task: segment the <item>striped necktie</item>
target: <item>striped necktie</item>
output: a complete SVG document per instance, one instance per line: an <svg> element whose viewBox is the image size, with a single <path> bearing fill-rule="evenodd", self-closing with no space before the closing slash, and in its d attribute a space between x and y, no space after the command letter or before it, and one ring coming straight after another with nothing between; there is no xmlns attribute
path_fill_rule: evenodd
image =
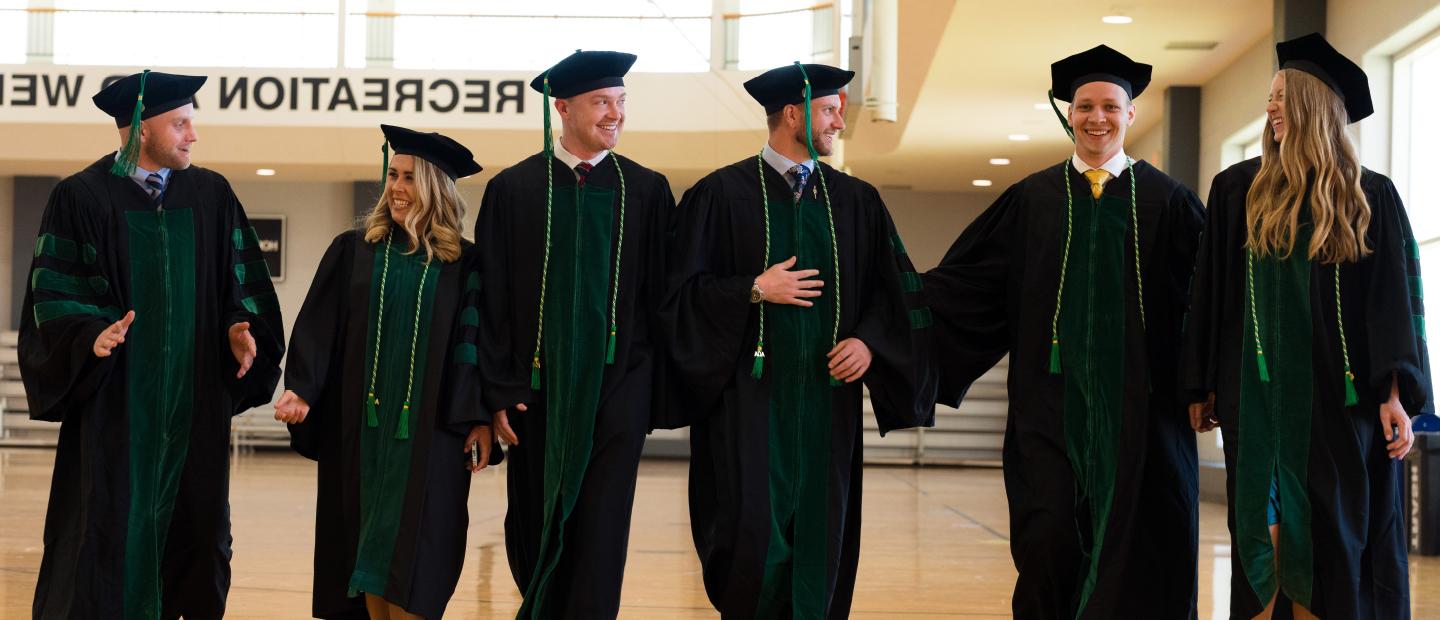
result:
<svg viewBox="0 0 1440 620"><path fill-rule="evenodd" d="M150 173L147 177L145 181L153 205L159 208L162 195L164 192L164 182L161 176L157 173Z"/></svg>
<svg viewBox="0 0 1440 620"><path fill-rule="evenodd" d="M575 171L577 175L577 185L582 188L585 184L589 174L593 168L593 165L588 162L582 162L575 167Z"/></svg>

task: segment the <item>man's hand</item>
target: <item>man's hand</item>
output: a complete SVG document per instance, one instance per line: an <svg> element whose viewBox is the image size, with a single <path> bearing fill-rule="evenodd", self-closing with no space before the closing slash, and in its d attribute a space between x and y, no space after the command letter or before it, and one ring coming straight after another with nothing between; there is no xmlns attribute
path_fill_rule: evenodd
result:
<svg viewBox="0 0 1440 620"><path fill-rule="evenodd" d="M870 366L872 359L872 353L866 344L859 339L851 337L841 341L826 355L829 359L828 368L831 376L846 383L851 383L862 378Z"/></svg>
<svg viewBox="0 0 1440 620"><path fill-rule="evenodd" d="M249 331L250 322L239 322L230 326L228 333L229 344L233 355L239 365L239 369L236 375L237 379L243 378L252 365L257 353L256 341Z"/></svg>
<svg viewBox="0 0 1440 620"><path fill-rule="evenodd" d="M813 303L805 299L818 297L823 293L819 290L823 285L823 281L809 278L819 275L819 271L814 269L790 271L798 260L793 256L788 259L772 266L755 279L755 284L762 290L764 302L811 307Z"/></svg>
<svg viewBox="0 0 1440 620"><path fill-rule="evenodd" d="M114 348L125 341L125 336L131 324L135 318L135 313L132 309L122 318L109 326L98 335L91 349L96 356L102 358L110 356Z"/></svg>
<svg viewBox="0 0 1440 620"><path fill-rule="evenodd" d="M493 413L494 431L501 441L508 445L518 445L519 441L518 437L508 422L508 410L503 409ZM519 412L525 412L527 409L526 404L520 403L511 408Z"/></svg>
<svg viewBox="0 0 1440 620"><path fill-rule="evenodd" d="M469 468L473 474L488 467L492 444L492 432L489 425L478 425L472 428L465 441L464 452L468 454L472 452L472 445L478 454L471 459Z"/></svg>
<svg viewBox="0 0 1440 620"><path fill-rule="evenodd" d="M286 390L275 406L275 419L290 424L300 424L307 418L310 407L306 401L291 390Z"/></svg>
<svg viewBox="0 0 1440 620"><path fill-rule="evenodd" d="M1188 409L1190 421L1193 430L1198 433L1208 432L1219 426L1219 421L1214 411L1215 394L1213 392L1209 394L1206 402L1190 404Z"/></svg>

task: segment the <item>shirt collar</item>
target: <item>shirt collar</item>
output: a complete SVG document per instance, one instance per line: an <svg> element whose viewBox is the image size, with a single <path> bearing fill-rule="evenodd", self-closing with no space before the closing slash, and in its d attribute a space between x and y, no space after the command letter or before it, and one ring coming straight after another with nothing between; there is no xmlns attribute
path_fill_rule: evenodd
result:
<svg viewBox="0 0 1440 620"><path fill-rule="evenodd" d="M556 137L554 143L554 154L573 171L582 161L587 162L592 166L598 166L601 161L610 154L608 150L603 150L594 157L588 160L583 160L571 153L562 145L560 137Z"/></svg>
<svg viewBox="0 0 1440 620"><path fill-rule="evenodd" d="M797 163L780 154L771 147L767 142L762 150L762 157L769 165L787 179L790 171ZM803 165L812 174L815 169L815 160L811 159L797 165Z"/></svg>
<svg viewBox="0 0 1440 620"><path fill-rule="evenodd" d="M137 163L134 171L129 177L142 187L141 188L149 192L150 188L146 182L150 174L154 173L160 175L162 186L168 184L168 178L171 173L171 169L167 168L161 168L155 171L146 170ZM118 159L120 155L117 150L116 156Z"/></svg>
<svg viewBox="0 0 1440 620"><path fill-rule="evenodd" d="M1117 178L1127 169L1127 158L1126 154L1122 148L1118 153L1099 167L1109 173L1111 178ZM1072 155L1072 164L1075 169L1082 173L1095 168L1087 164L1079 158L1078 153Z"/></svg>

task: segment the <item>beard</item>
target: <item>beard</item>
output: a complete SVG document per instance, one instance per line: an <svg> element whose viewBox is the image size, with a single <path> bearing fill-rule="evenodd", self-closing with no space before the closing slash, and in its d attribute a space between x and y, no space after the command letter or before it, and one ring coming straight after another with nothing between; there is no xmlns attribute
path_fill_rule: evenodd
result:
<svg viewBox="0 0 1440 620"><path fill-rule="evenodd" d="M189 167L190 162L172 150L165 149L153 143L142 143L141 149L146 158L158 164L162 167L174 170L183 170Z"/></svg>
<svg viewBox="0 0 1440 620"><path fill-rule="evenodd" d="M815 130L812 135L813 143L816 152L818 156L830 156L833 150L830 144L824 140L824 132L820 130ZM796 130L794 138L800 145L807 145L805 130L801 128Z"/></svg>

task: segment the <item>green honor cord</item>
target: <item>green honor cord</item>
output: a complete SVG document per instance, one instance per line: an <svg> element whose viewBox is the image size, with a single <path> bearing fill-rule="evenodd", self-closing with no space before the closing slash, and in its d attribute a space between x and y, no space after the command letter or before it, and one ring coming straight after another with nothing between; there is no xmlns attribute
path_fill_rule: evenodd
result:
<svg viewBox="0 0 1440 620"><path fill-rule="evenodd" d="M1337 322L1337 329L1342 350L1343 370L1344 405L1348 407L1358 404L1358 395L1354 382L1354 377L1348 352L1348 343L1345 332L1343 317L1343 309L1341 300L1340 267L1338 263L1334 266L1333 277ZM1251 317L1257 361L1257 370L1261 381L1268 383L1270 379L1261 342L1260 325L1258 317L1253 271L1254 255L1253 251L1247 247L1246 252L1246 260L1247 300Z"/></svg>
<svg viewBox="0 0 1440 620"><path fill-rule="evenodd" d="M830 235L835 291L834 297L831 342L831 351L837 346L841 306L841 280L838 257L838 244L831 202L824 173L819 164L818 155L813 142L813 122L811 109L813 89L803 65L796 60L795 65L799 70L804 83L804 106L806 145L811 160L816 162L816 172L823 195ZM763 149L761 155L757 156L762 194L762 207L765 223L765 253L762 272L770 266L770 227L768 213L768 192L764 180ZM764 347L764 301L760 303L759 332L751 375L758 380L763 375ZM841 385L840 381L831 376L830 385L835 386ZM800 202L796 199L797 208Z"/></svg>
<svg viewBox="0 0 1440 620"><path fill-rule="evenodd" d="M1069 170L1070 160L1066 160L1061 167L1065 185L1066 207L1066 231L1054 312L1052 316L1049 370L1050 374L1061 374L1060 343L1058 324L1061 312L1064 288L1068 267L1073 227L1073 200ZM1139 243L1138 206L1135 174L1133 168L1134 160L1126 156L1127 173L1129 173L1132 243L1139 315L1143 333L1147 330L1144 306L1144 295Z"/></svg>
<svg viewBox="0 0 1440 620"><path fill-rule="evenodd" d="M386 287L393 234L393 230L386 235L376 326L376 334L372 362L372 374L366 400L367 427L374 428L379 426L378 411L380 400L376 394L376 386L383 330ZM409 424L415 364L415 352L420 325L420 319L427 276L432 261L428 257L422 270L419 286L417 290L416 309L412 327L412 335L406 393L394 438L400 440L410 439Z"/></svg>
<svg viewBox="0 0 1440 620"><path fill-rule="evenodd" d="M545 245L542 266L541 282L535 344L532 356L530 383L531 389L538 390L541 384L541 349L543 341L544 311L548 279L548 266L552 243L551 237L553 210L553 171L554 149L551 135L550 90L547 71L543 81L542 104L544 112L544 143L542 149L547 165ZM605 362L608 366L614 364L616 351L618 328L618 297L626 211L626 186L622 168L618 155L612 150L609 157L614 163L619 181L620 201L618 235L614 255L608 333Z"/></svg>

